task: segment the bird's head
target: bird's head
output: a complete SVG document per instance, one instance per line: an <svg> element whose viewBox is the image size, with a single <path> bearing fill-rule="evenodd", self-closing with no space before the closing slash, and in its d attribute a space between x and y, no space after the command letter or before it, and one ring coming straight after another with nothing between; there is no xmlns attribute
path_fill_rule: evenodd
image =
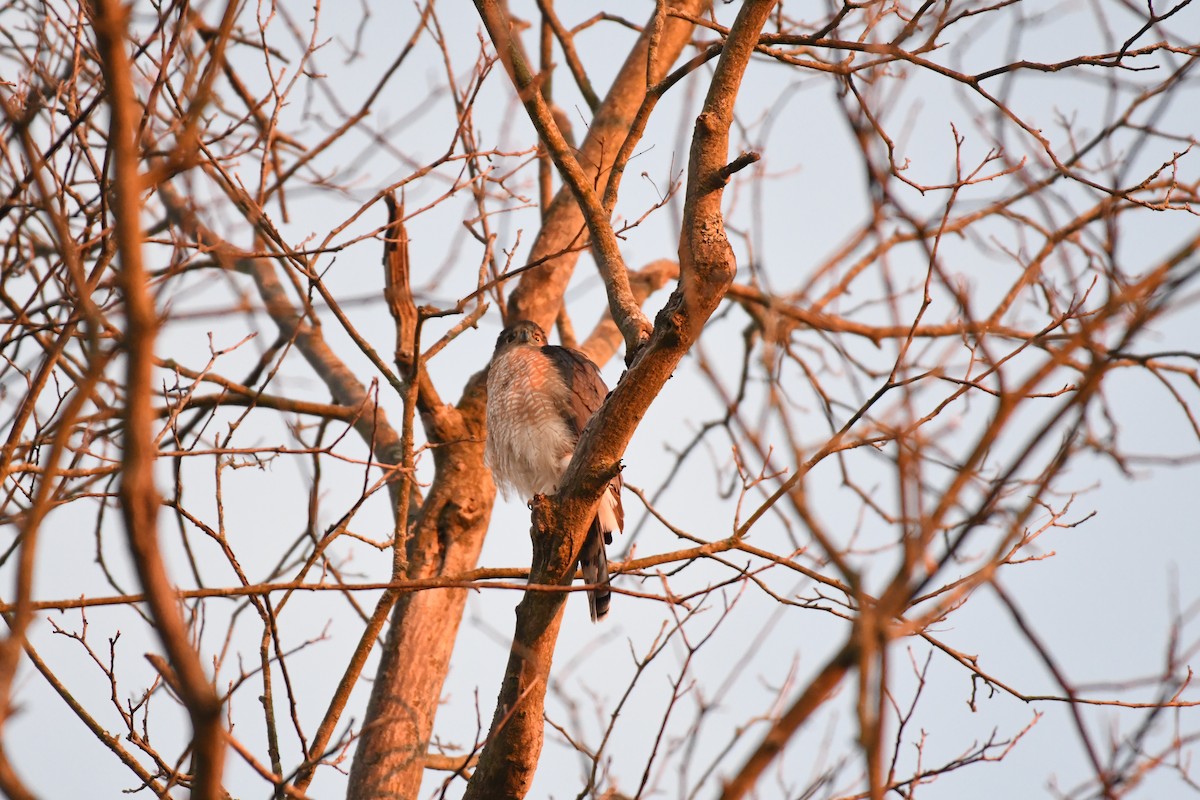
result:
<svg viewBox="0 0 1200 800"><path fill-rule="evenodd" d="M547 338L545 333L537 323L527 320L522 320L506 327L500 334L497 340L495 351L498 354L510 348L521 346L530 346L541 347L547 345Z"/></svg>

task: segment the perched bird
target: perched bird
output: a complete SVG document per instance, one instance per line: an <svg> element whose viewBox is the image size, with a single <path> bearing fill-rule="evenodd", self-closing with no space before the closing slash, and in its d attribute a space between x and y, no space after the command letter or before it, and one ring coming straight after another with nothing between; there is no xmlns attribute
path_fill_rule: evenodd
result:
<svg viewBox="0 0 1200 800"><path fill-rule="evenodd" d="M534 495L555 493L584 427L608 392L596 364L580 351L548 344L545 332L533 321L520 321L505 328L499 335L489 370L488 382L486 460L504 496L513 491L528 502ZM597 587L588 591L590 615L594 622L604 617L611 601L605 545L612 542L612 533L621 531L624 520L620 492L623 481L618 474L601 497L580 554L580 563L585 581Z"/></svg>

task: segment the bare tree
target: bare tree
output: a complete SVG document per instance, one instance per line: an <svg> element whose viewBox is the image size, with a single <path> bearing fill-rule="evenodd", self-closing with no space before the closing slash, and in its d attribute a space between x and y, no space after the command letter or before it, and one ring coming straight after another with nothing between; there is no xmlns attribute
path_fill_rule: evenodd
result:
<svg viewBox="0 0 1200 800"><path fill-rule="evenodd" d="M1195 121L1198 11L1190 3L850 2L816 8L767 0L655 2L640 9L504 2L406 7L14 1L0 9L0 242L0 374L4 640L0 646L0 790L17 799L66 790L62 748L77 752L87 789L198 797L812 797L957 796L993 779L999 796L1121 797L1195 791L1197 594L1186 565L1197 556L1189 510L1200 439L1194 279L1200 270ZM588 425L557 493L493 516L495 490L484 461L487 362L501 322L529 318L607 367L613 390ZM623 468L630 522L611 556L615 612L599 627L577 614L577 556L598 497ZM53 718L56 740L26 733Z"/></svg>

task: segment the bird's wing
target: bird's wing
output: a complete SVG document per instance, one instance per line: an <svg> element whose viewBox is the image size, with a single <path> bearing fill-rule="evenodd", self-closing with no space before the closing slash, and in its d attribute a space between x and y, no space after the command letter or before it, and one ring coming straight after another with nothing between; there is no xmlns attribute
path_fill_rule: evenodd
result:
<svg viewBox="0 0 1200 800"><path fill-rule="evenodd" d="M557 346L546 346L541 349L561 375L567 391L558 399L559 412L568 423L577 438L607 395L608 391L596 364L581 352ZM624 524L624 515L620 494L624 479L619 473L610 483L608 496L601 499L607 509L601 513L605 520L601 527L606 542L611 543L612 533L622 531Z"/></svg>
<svg viewBox="0 0 1200 800"><path fill-rule="evenodd" d="M559 412L572 430L577 439L589 420L602 403L608 392L597 365L581 352L558 346L549 345L542 348L542 352L551 362L562 378L567 391L558 399Z"/></svg>

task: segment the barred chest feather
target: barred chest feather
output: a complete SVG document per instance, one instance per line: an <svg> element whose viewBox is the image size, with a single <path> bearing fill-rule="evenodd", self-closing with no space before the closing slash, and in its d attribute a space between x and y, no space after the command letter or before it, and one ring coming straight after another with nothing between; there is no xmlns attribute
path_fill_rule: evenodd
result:
<svg viewBox="0 0 1200 800"><path fill-rule="evenodd" d="M486 459L499 487L507 498L513 490L526 501L536 494L553 493L574 449L575 436L561 412L568 389L555 364L536 347L515 347L499 356L489 370L488 386Z"/></svg>

